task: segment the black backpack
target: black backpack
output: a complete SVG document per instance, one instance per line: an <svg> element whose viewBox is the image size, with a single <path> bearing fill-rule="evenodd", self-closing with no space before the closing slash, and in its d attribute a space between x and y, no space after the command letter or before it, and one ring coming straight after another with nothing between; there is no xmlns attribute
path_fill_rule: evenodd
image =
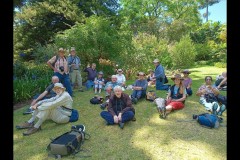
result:
<svg viewBox="0 0 240 160"><path fill-rule="evenodd" d="M94 97L90 99L90 103L93 104L102 104L104 99L102 98L104 97L98 96L94 96Z"/></svg>
<svg viewBox="0 0 240 160"><path fill-rule="evenodd" d="M89 135L85 133L85 126L83 125L76 125L71 127L71 131L65 133L59 136L52 140L51 141L49 145L47 147L48 154L49 156L53 156L56 158L60 158L63 156L74 155L79 152L81 147L84 142L85 139L88 139L91 137ZM86 135L90 137L87 138L86 137Z"/></svg>

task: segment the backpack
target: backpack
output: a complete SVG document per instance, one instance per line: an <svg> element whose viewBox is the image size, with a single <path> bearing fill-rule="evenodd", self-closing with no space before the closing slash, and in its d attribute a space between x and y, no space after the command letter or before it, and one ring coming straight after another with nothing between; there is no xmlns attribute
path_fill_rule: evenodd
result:
<svg viewBox="0 0 240 160"><path fill-rule="evenodd" d="M94 96L94 97L90 99L90 103L93 104L102 104L104 99L102 98L104 97L98 96Z"/></svg>
<svg viewBox="0 0 240 160"><path fill-rule="evenodd" d="M193 115L193 119L196 119L199 124L204 127L211 128L217 128L221 125L219 124L222 123L223 119L213 114L205 113L198 115Z"/></svg>
<svg viewBox="0 0 240 160"><path fill-rule="evenodd" d="M163 98L156 98L154 101L157 106L158 111L159 111L166 106L166 100Z"/></svg>
<svg viewBox="0 0 240 160"><path fill-rule="evenodd" d="M52 140L51 141L47 147L47 150L50 157L51 155L60 158L63 156L74 155L79 152L82 145L85 139L89 139L90 137L88 134L89 138L86 138L85 127L84 125L76 125L71 127L71 131L65 133L59 136Z"/></svg>
<svg viewBox="0 0 240 160"><path fill-rule="evenodd" d="M156 98L156 92L152 90L151 90L147 92L146 96L146 100L150 101L154 101Z"/></svg>
<svg viewBox="0 0 240 160"><path fill-rule="evenodd" d="M78 120L79 119L79 115L78 110L72 109L72 113L70 117L69 122L74 122Z"/></svg>

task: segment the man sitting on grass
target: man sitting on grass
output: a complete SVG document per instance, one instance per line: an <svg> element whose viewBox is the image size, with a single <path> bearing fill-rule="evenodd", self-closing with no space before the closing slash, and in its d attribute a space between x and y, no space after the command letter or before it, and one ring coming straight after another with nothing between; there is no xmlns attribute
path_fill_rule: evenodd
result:
<svg viewBox="0 0 240 160"><path fill-rule="evenodd" d="M135 111L132 105L131 99L130 98L128 94L124 93L123 94L122 88L121 86L117 86L115 87L114 88L114 95L111 96L109 100L108 107L108 111L103 111L100 113L101 117L107 121L107 125L119 124L119 126L122 130L124 126L124 123L131 120L135 120L134 115L135 115Z"/></svg>
<svg viewBox="0 0 240 160"><path fill-rule="evenodd" d="M38 101L51 98L57 95L56 94L53 90L52 90L54 86L54 84L59 82L59 78L56 76L52 76L52 81L50 85L45 89L45 91L40 94L36 94L33 98L33 100L31 104L31 106L35 105ZM34 110L31 107L27 109L23 114L26 115L24 114L29 114L33 113Z"/></svg>
<svg viewBox="0 0 240 160"><path fill-rule="evenodd" d="M70 117L72 113L72 105L73 101L71 97L68 92L65 91L65 87L60 83L55 83L53 90L57 95L55 97L37 102L35 105L31 106L32 109L34 109L31 119L24 123L15 127L18 129L28 129L27 131L23 133L24 136L33 134L40 130L41 130L41 126L44 121L48 119L50 119L57 123L65 123L69 122ZM38 122L34 125L34 121L37 116L39 118Z"/></svg>

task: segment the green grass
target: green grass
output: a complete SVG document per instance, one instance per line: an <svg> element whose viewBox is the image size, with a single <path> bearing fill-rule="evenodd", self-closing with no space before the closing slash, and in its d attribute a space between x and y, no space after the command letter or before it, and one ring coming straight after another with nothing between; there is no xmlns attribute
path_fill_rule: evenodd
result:
<svg viewBox="0 0 240 160"><path fill-rule="evenodd" d="M177 122L177 120L184 119L192 119L192 115L206 112L203 106L198 103L199 98L195 94L200 85L204 83L204 76L211 75L215 81L217 75L224 71L225 69L208 66L189 69L192 73L189 75L193 80L193 95L187 98L184 109L172 112L168 116L166 120L160 119L155 105L149 101L141 100L135 106L137 120L126 123L122 131L117 125L109 126L105 126L105 122L100 116L101 110L98 105L92 105L89 101L94 95L94 91L75 92L73 107L79 110L80 114L80 118L77 122L59 125L49 120L43 123L41 131L29 136L22 136L23 130L16 130L15 126L20 123L28 120L32 115L22 115L28 106L22 108L14 111L14 133L13 137L14 143L14 160L42 160L47 159L46 147L50 142L50 138L54 138L70 130L71 125L82 124L86 125L86 132L90 134L91 138L85 141L82 148L86 150L76 155L90 155L89 160L93 159L122 160L137 160L141 159L166 160L215 160L225 160L227 155L226 150L226 127L221 127L217 129L210 129L202 127L195 121L189 122ZM166 91L157 91L157 96L166 98ZM225 111L222 116L225 124L227 119ZM61 159L73 159L70 155ZM135 81L127 81L127 84L131 84ZM221 91L221 94L225 95L226 91ZM170 78L168 83L173 84ZM126 93L131 93L131 91L126 91ZM104 92L100 95L104 96ZM148 88L149 90L155 88ZM75 159L80 159L76 157Z"/></svg>

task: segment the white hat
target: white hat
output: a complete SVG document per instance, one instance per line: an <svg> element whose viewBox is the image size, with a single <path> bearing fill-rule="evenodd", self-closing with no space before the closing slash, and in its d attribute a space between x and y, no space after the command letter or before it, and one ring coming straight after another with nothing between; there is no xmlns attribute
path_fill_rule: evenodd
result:
<svg viewBox="0 0 240 160"><path fill-rule="evenodd" d="M60 49L57 51L61 52L59 51L64 51L64 49L63 48L59 48Z"/></svg>
<svg viewBox="0 0 240 160"><path fill-rule="evenodd" d="M159 59L156 59L152 62L154 63L158 63L159 61Z"/></svg>
<svg viewBox="0 0 240 160"><path fill-rule="evenodd" d="M75 51L75 47L71 47L70 51Z"/></svg>
<svg viewBox="0 0 240 160"><path fill-rule="evenodd" d="M52 89L55 93L55 89L58 88L56 87L61 88L65 91L66 88L61 84L63 83L55 83L54 86L54 88Z"/></svg>

